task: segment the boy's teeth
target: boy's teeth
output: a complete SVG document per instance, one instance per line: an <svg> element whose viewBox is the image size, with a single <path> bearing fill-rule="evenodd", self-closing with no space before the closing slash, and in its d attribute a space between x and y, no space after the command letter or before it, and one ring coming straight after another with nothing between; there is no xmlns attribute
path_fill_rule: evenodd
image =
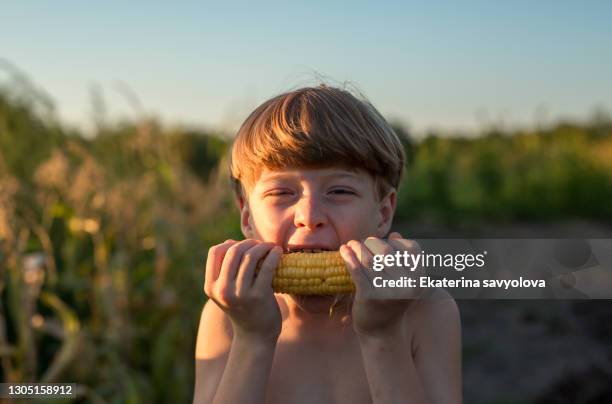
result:
<svg viewBox="0 0 612 404"><path fill-rule="evenodd" d="M296 249L291 249L287 252L294 252L313 253L320 253L326 251L328 251L327 250L319 248L312 249L306 248L300 248Z"/></svg>

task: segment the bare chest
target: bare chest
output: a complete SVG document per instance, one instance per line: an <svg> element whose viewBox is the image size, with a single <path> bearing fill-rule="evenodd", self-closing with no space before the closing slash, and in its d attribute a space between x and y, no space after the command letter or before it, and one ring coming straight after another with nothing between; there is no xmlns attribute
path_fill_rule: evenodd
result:
<svg viewBox="0 0 612 404"><path fill-rule="evenodd" d="M270 404L309 404L313 403L328 404L349 404L371 403L370 394L358 342L353 336L348 335L343 339L335 339L331 342L326 340L316 341L297 341L281 336L277 348L270 377L267 396Z"/></svg>

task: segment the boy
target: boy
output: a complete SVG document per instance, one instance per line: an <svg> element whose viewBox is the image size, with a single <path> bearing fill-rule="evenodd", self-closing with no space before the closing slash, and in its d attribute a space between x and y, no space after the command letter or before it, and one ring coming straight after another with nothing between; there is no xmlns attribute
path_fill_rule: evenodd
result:
<svg viewBox="0 0 612 404"><path fill-rule="evenodd" d="M402 145L393 131L373 106L343 90L322 85L315 88L304 88L275 97L258 107L247 119L239 130L232 149L231 173L240 210L241 228L246 240L228 240L210 249L206 265L205 292L210 298L202 311L196 349L196 378L194 403L221 404L296 403L461 403L461 342L459 314L454 301L445 292L434 291L444 299L420 299L416 288L400 289L399 295L387 296L385 291L372 287L371 255L406 250L418 252L418 246L393 232L385 239L391 227L404 161ZM270 284L282 253L303 249L339 250L356 288L355 295L325 296L298 296L274 293Z"/></svg>

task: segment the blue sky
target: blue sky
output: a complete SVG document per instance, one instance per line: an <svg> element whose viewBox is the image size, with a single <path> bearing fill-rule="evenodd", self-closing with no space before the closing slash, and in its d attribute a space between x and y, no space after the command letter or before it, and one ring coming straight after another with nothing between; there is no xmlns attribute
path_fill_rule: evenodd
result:
<svg viewBox="0 0 612 404"><path fill-rule="evenodd" d="M160 115L167 124L181 123L233 130L257 104L282 91L315 82L318 75L355 84L388 118L404 120L416 133L436 128L444 130L481 128L485 122L503 122L508 125L532 125L539 119L549 122L564 117L587 118L598 104L612 112L612 1L463 2L322 2L240 2L207 4L203 2L162 3L128 2L25 1L0 4L0 57L18 66L54 98L59 115L68 122L86 126L91 117L91 87L101 88L111 118L135 115L117 87L127 85L140 99L146 111Z"/></svg>

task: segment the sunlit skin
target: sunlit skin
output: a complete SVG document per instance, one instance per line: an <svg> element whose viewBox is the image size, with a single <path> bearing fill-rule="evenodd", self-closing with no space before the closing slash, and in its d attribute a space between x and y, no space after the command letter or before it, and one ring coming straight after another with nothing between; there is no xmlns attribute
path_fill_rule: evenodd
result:
<svg viewBox="0 0 612 404"><path fill-rule="evenodd" d="M395 206L395 191L391 192L382 202L377 201L373 177L363 173L339 169L317 169L315 170L284 170L279 172L264 170L254 187L250 190L248 200L241 208L241 222L243 231L248 237L270 242L281 246L286 250L294 246L307 246L314 245L329 249L338 249L340 245L354 239L364 239L369 236L384 237L388 231Z"/></svg>
<svg viewBox="0 0 612 404"><path fill-rule="evenodd" d="M367 263L373 253L390 253L397 250L415 249L419 246L404 239L397 233L388 234L395 210L396 192L391 188L382 199L377 196L375 179L364 171L341 168L296 169L274 171L264 169L252 186L245 187L245 197L239 199L242 232L246 239L241 241L228 240L210 249L207 261L205 291L215 304L207 304L202 315L196 351L196 390L194 402L213 403L381 403L404 402L408 396L415 403L460 403L459 368L451 365L452 379L441 381L439 368L420 369L426 360L413 356L418 328L426 328L427 317L446 317L449 310L446 306L436 315L425 314L426 305L415 300L414 291L405 291L400 300L388 300L370 287ZM339 297L301 297L272 293L271 281L282 252L296 249L316 249L339 250L356 285L356 294ZM443 333L456 339L451 345L451 361L459 363L457 342L460 338L455 331ZM430 362L449 360L441 356L446 348L432 347L440 352L429 354ZM257 262L261 268L256 276Z"/></svg>
<svg viewBox="0 0 612 404"><path fill-rule="evenodd" d="M339 250L342 245L353 240L363 240L370 236L383 237L388 233L395 205L395 191L391 191L381 202L377 197L373 177L363 172L356 172L343 169L316 169L310 170L296 169L279 171L264 170L255 185L248 192L248 200L241 202L241 226L246 237L269 242L282 247L283 251L302 248L317 248L331 250ZM329 311L330 305L337 297L299 297L291 296L288 301L293 309L298 301L301 308L311 312ZM292 310L297 315L303 314L303 310Z"/></svg>

